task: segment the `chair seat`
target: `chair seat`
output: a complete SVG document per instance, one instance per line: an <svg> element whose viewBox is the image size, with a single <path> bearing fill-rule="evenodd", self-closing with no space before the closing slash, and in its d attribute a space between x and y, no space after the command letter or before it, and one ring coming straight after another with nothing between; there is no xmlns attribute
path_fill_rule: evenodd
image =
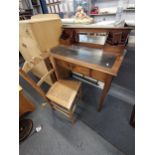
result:
<svg viewBox="0 0 155 155"><path fill-rule="evenodd" d="M51 88L49 90L46 95L48 99L49 99L62 107L68 110L70 110L71 109L75 98L77 94L79 89L80 89L81 82L77 81L69 80L60 80L56 82L55 82Z"/></svg>

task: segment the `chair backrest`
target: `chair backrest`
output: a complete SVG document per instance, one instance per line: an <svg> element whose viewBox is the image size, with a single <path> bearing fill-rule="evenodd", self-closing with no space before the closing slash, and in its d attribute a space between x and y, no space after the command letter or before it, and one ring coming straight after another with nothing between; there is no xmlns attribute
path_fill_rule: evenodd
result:
<svg viewBox="0 0 155 155"><path fill-rule="evenodd" d="M49 76L53 74L54 74L54 70L52 66L52 65L51 63L51 67L47 73L42 76L38 82L36 82L33 80L31 78L28 74L31 70L32 72L32 69L40 63L48 59L50 63L49 54L50 53L44 53L36 57L34 57L29 61L25 61L25 62L22 68L20 68L19 72L20 76L28 82L37 92L47 100L45 93L41 88L40 86L41 86L44 81L45 83L45 81L47 78Z"/></svg>

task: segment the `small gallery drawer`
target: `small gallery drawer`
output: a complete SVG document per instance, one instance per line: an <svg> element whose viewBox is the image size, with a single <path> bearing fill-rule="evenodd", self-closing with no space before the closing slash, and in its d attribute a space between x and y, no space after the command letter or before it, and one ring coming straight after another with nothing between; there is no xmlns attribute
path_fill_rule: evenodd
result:
<svg viewBox="0 0 155 155"><path fill-rule="evenodd" d="M91 77L97 80L102 81L104 82L107 76L105 76L107 75L103 73L98 71L92 70L91 75Z"/></svg>
<svg viewBox="0 0 155 155"><path fill-rule="evenodd" d="M90 69L84 67L78 66L74 66L73 64L72 69L72 71L83 74L83 75L90 76Z"/></svg>

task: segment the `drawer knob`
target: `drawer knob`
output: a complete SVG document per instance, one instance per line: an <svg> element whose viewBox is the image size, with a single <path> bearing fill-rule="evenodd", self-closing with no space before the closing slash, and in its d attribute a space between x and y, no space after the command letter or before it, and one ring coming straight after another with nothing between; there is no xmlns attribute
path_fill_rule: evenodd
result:
<svg viewBox="0 0 155 155"><path fill-rule="evenodd" d="M27 48L27 45L23 43L22 42L22 46L25 48Z"/></svg>

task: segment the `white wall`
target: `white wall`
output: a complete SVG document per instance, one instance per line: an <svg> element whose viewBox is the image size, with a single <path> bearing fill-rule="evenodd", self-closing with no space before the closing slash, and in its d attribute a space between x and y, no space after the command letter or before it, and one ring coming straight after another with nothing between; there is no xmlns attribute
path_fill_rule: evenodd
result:
<svg viewBox="0 0 155 155"><path fill-rule="evenodd" d="M120 0L94 0L94 5L99 7L100 8L104 8L117 7L118 5L118 1ZM116 15L115 14L113 15L109 15L99 16L95 16L94 15L95 21L99 21L108 20L108 21L110 20L114 20ZM125 19L128 20L134 20L135 18L135 12L133 11L126 11L125 14ZM127 3L125 4L134 4L135 2L135 0L123 0ZM126 5L125 5L126 7L128 6Z"/></svg>

